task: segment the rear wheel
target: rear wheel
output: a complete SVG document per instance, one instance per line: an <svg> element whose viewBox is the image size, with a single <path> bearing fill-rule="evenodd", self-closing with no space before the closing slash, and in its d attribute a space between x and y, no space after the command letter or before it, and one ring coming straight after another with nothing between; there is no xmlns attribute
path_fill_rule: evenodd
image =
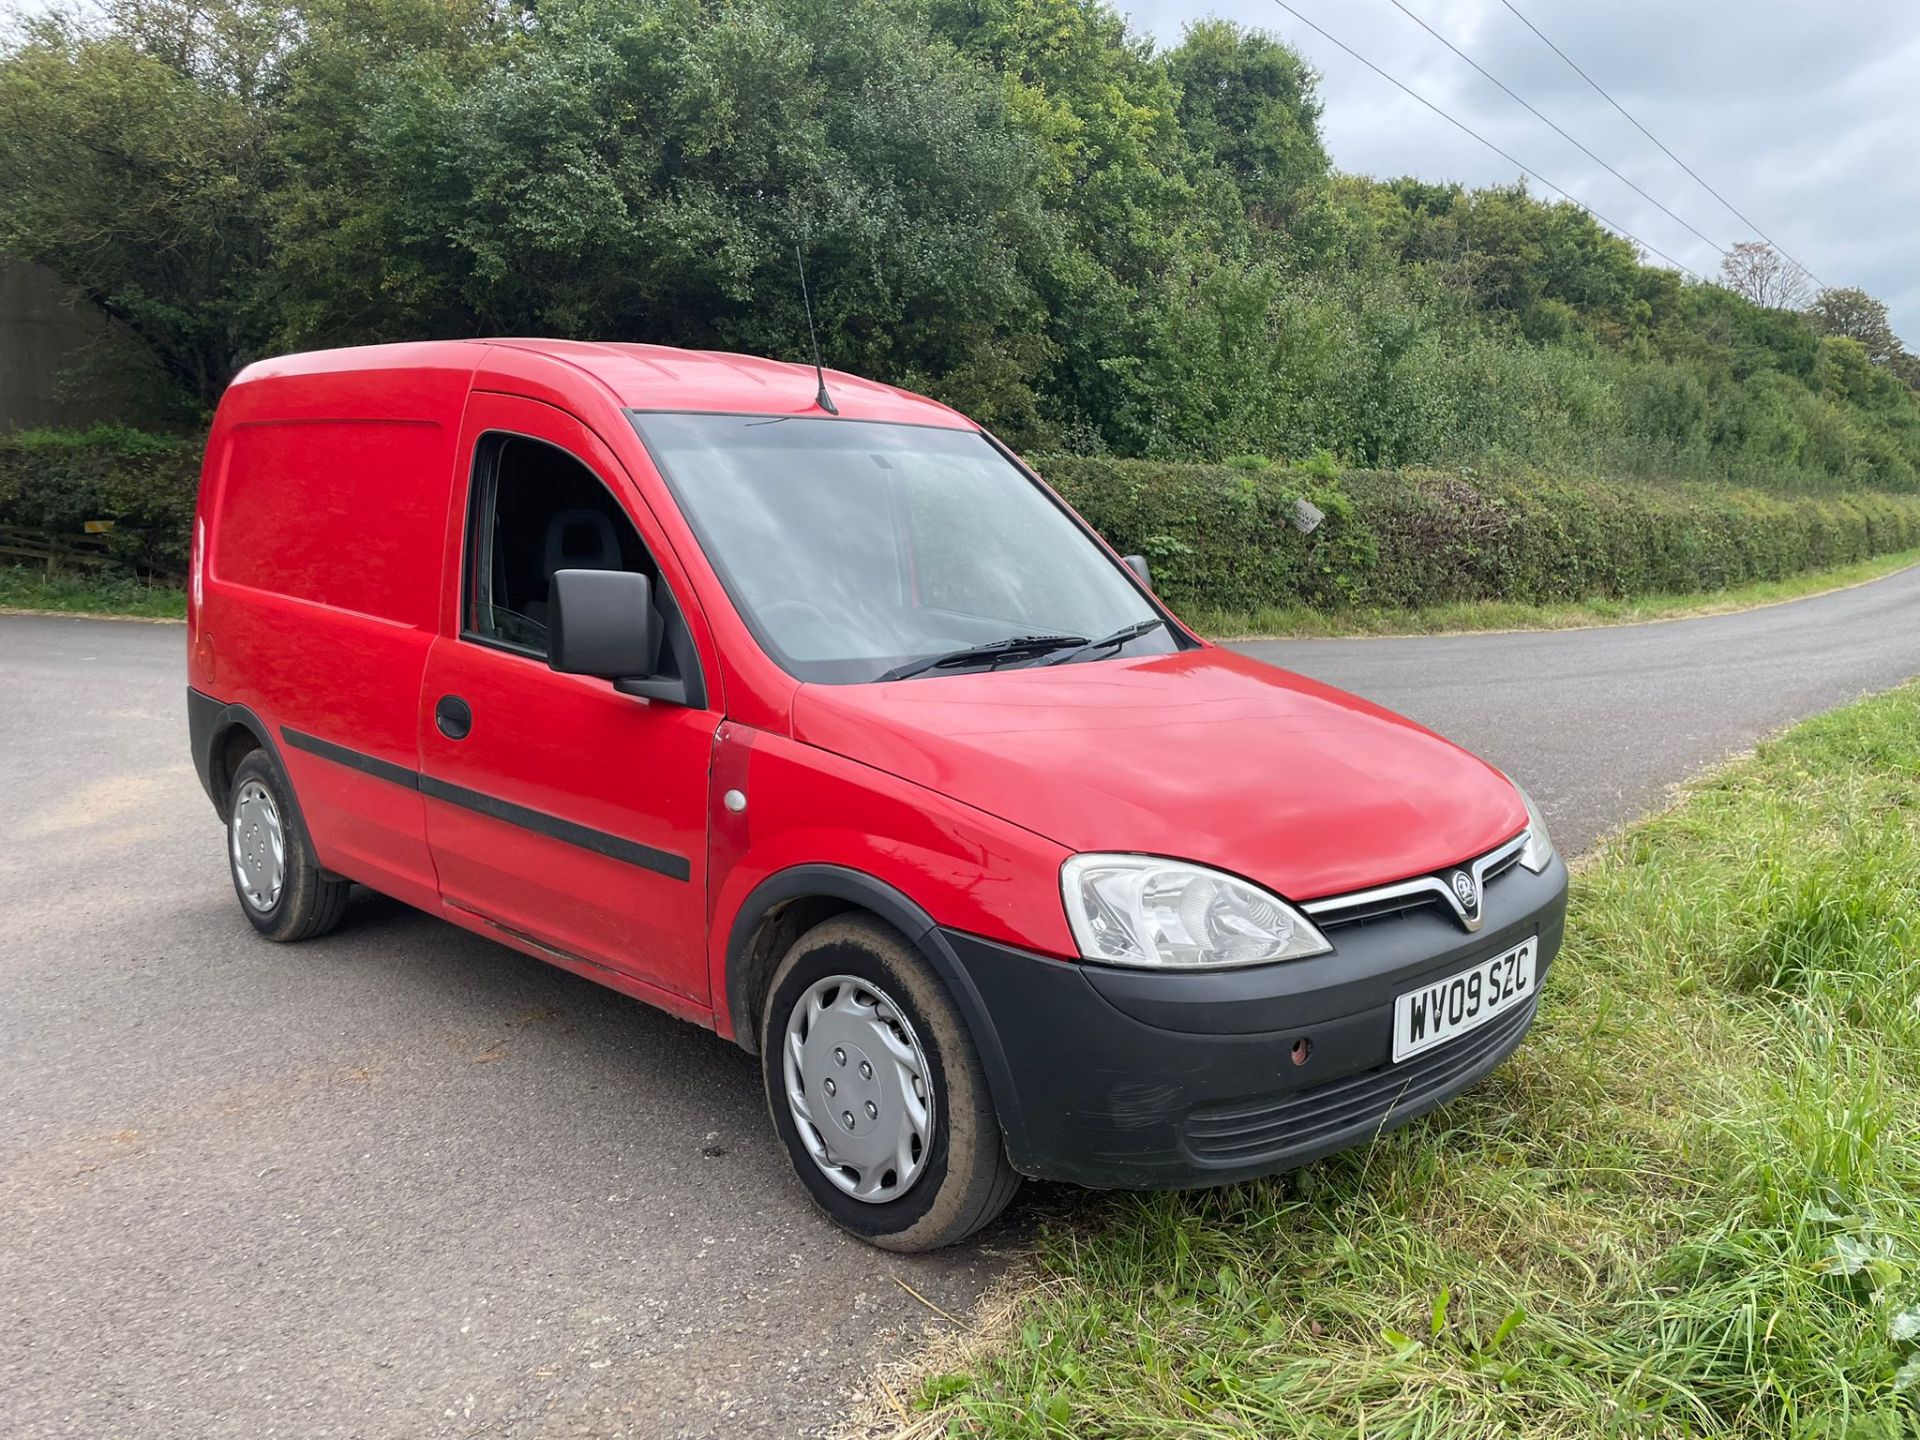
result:
<svg viewBox="0 0 1920 1440"><path fill-rule="evenodd" d="M995 1218L1010 1201L1021 1179L1008 1162L982 1067L965 1025L943 987L901 935L871 916L842 916L824 922L797 940L776 971L762 1019L761 1052L770 1112L803 1186L837 1224L873 1244L900 1252L930 1250L962 1240Z"/></svg>
<svg viewBox="0 0 1920 1440"><path fill-rule="evenodd" d="M292 942L316 937L334 929L343 916L352 884L323 875L314 860L311 845L292 804L286 781L265 751L256 749L240 761L231 782L228 812L228 856L235 890L247 918L260 933L275 942Z"/></svg>

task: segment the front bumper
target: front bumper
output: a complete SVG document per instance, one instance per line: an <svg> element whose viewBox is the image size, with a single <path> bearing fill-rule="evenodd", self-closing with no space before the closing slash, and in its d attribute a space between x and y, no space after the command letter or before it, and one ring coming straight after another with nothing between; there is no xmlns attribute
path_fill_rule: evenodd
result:
<svg viewBox="0 0 1920 1440"><path fill-rule="evenodd" d="M1557 856L1540 876L1517 867L1489 887L1481 932L1470 934L1447 912L1432 906L1330 931L1333 952L1307 960L1208 973L1171 974L1049 959L952 930L938 931L988 1073L1013 1167L1028 1175L1102 1188L1168 1188L1209 1185L1274 1173L1344 1149L1435 1108L1491 1071L1518 1046L1533 1017L1536 999L1462 1037L1396 1065L1390 1059L1394 997L1539 935L1538 977L1542 983L1563 936L1568 873ZM1295 1041L1309 1040L1303 1063L1294 1063Z"/></svg>

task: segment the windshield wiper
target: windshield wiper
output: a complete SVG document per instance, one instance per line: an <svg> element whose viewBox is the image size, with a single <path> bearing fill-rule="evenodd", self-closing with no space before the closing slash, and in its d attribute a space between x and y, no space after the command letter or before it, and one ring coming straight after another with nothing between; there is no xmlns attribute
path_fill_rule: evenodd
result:
<svg viewBox="0 0 1920 1440"><path fill-rule="evenodd" d="M900 680L941 668L955 668L978 663L993 666L1002 660L1038 656L1063 648L1078 648L1087 644L1086 637L1054 634L1013 636L1002 640L964 647L934 657L897 666L876 677L876 682Z"/></svg>
<svg viewBox="0 0 1920 1440"><path fill-rule="evenodd" d="M1067 653L1047 662L1049 666L1070 663L1104 649L1121 647L1131 640L1141 637L1164 625L1165 620L1157 617L1129 625L1099 639L1081 643Z"/></svg>

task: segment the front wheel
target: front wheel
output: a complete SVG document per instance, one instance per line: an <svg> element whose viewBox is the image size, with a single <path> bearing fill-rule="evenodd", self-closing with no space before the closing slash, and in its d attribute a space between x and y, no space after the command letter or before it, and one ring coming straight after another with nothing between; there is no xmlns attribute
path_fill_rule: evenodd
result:
<svg viewBox="0 0 1920 1440"><path fill-rule="evenodd" d="M839 1226L880 1247L907 1252L931 1250L960 1241L988 1223L1007 1206L1021 1179L1007 1161L984 1072L967 1030L944 987L897 932L871 916L842 916L825 921L798 940L777 968L762 1018L761 1053L770 1112L803 1186Z"/></svg>

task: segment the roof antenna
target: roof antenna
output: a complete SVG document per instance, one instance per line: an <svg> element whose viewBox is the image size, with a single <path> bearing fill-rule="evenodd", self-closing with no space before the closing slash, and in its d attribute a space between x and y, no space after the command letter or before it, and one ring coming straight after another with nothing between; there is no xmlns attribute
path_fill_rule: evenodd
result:
<svg viewBox="0 0 1920 1440"><path fill-rule="evenodd" d="M800 245L796 242L796 259L798 263L803 300L808 326L813 361L818 379L818 389L815 402L817 406L833 416L839 413L827 389L811 308L803 253Z"/></svg>

